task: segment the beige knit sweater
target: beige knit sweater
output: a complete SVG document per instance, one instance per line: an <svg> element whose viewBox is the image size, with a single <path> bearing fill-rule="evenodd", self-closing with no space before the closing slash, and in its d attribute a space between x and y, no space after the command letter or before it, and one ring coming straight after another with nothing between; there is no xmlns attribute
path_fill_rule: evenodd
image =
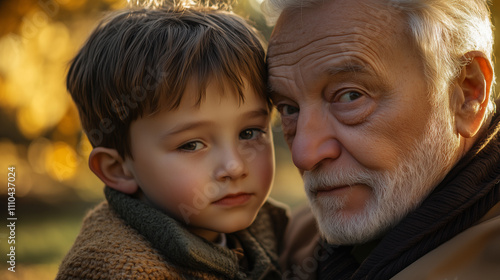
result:
<svg viewBox="0 0 500 280"><path fill-rule="evenodd" d="M230 249L216 245L190 233L178 222L144 203L119 192L106 188L105 190L108 202L101 203L86 216L80 233L71 249L62 262L56 279L282 279L277 262L280 244L288 218L285 210L268 202L262 208L255 221L248 229L234 233L227 237L236 238L243 248L248 267L248 271L240 268L237 254Z"/></svg>

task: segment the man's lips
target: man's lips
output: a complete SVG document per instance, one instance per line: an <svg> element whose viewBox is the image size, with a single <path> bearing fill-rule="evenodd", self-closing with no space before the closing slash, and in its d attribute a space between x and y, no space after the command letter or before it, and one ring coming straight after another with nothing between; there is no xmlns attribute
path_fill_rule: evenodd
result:
<svg viewBox="0 0 500 280"><path fill-rule="evenodd" d="M348 185L340 185L338 186L332 186L319 188L313 191L315 194L320 196L323 195L328 195L342 192L348 190L352 187Z"/></svg>
<svg viewBox="0 0 500 280"><path fill-rule="evenodd" d="M248 193L240 192L241 193L229 194L218 200L212 203L214 204L224 206L236 206L241 205L245 203L251 198L252 194Z"/></svg>

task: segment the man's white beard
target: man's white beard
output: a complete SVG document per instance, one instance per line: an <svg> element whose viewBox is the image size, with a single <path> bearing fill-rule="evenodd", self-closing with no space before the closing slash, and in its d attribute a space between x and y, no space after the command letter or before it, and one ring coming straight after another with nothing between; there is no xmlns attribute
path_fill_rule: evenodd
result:
<svg viewBox="0 0 500 280"><path fill-rule="evenodd" d="M398 167L394 170L386 171L360 170L336 168L330 170L322 169L304 172L303 176L306 192L311 204L312 211L318 222L319 228L322 235L328 243L341 245L365 243L376 238L402 220L410 211L414 210L443 178L453 165L454 157L459 145L450 123L451 118L447 109L441 108L435 108L429 121L427 130L407 155L402 155ZM340 197L332 196L315 197L315 190L322 187L340 185L358 185L363 184L371 188L373 194L361 213L346 216L339 212L344 206L346 201Z"/></svg>

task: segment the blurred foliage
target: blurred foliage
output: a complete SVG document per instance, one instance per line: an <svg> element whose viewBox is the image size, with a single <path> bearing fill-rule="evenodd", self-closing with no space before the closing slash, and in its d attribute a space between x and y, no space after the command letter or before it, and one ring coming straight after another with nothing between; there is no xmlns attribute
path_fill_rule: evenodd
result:
<svg viewBox="0 0 500 280"><path fill-rule="evenodd" d="M60 261L71 245L78 232L84 212L103 199L102 184L88 169L86 160L92 148L81 130L77 112L65 87L65 76L69 62L105 12L126 7L126 0L5 0L0 3L0 178L7 178L7 167L16 166L16 214L18 218L16 241L16 273L8 272L6 266L7 234L3 226L0 232L0 279L53 279ZM300 176L291 162L290 154L283 140L279 126L274 127L275 134L277 171L272 196L293 206L303 203L304 197ZM259 11L259 0L243 0L234 6L234 11L252 21L268 39L272 29L268 26ZM500 25L500 0L494 0L492 6L493 22ZM0 197L2 208L7 199L7 188L0 188ZM5 221L6 210L1 210L1 219ZM495 37L500 38L500 33L497 28ZM495 52L499 58L500 47Z"/></svg>

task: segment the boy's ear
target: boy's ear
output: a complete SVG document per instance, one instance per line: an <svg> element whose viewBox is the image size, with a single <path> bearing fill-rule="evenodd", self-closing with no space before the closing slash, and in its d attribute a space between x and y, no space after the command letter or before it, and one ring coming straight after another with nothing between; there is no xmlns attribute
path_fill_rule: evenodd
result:
<svg viewBox="0 0 500 280"><path fill-rule="evenodd" d="M125 164L123 159L115 149L100 147L95 147L92 151L89 157L89 167L107 186L127 194L134 194L138 189L138 185L134 177Z"/></svg>
<svg viewBox="0 0 500 280"><path fill-rule="evenodd" d="M455 116L457 132L462 136L466 138L470 138L476 135L482 125L489 100L490 89L492 84L493 72L490 62L482 52L476 51L472 51L463 56L469 63L462 67L453 92L455 103Z"/></svg>

